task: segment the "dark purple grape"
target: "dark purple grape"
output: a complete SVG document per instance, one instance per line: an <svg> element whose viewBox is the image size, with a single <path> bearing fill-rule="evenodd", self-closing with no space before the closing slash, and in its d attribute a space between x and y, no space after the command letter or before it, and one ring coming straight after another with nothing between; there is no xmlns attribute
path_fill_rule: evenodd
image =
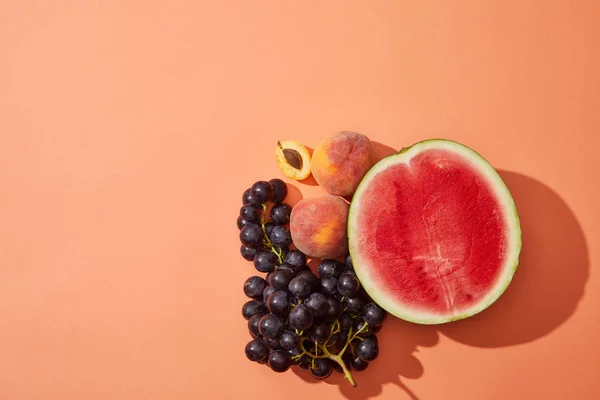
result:
<svg viewBox="0 0 600 400"><path fill-rule="evenodd" d="M360 282L356 276L348 273L344 273L338 280L337 285L337 290L342 296L347 297L351 297L355 296L358 292L360 288Z"/></svg>
<svg viewBox="0 0 600 400"><path fill-rule="evenodd" d="M264 290L263 293L263 302L266 303L268 299L268 298L275 290L274 288L269 285L267 285Z"/></svg>
<svg viewBox="0 0 600 400"><path fill-rule="evenodd" d="M289 271L285 269L281 269L281 265L276 271L272 272L269 278L269 285L273 287L277 290L287 290L288 286L290 282L293 278L293 274Z"/></svg>
<svg viewBox="0 0 600 400"><path fill-rule="evenodd" d="M311 309L307 305L303 304L299 304L291 309L289 313L289 320L292 327L299 330L304 330L309 328L313 323L313 315Z"/></svg>
<svg viewBox="0 0 600 400"><path fill-rule="evenodd" d="M319 278L315 275L312 272L308 266L306 266L307 270L299 272L297 276L298 277L302 279L306 279L310 282L311 288L316 288L319 282Z"/></svg>
<svg viewBox="0 0 600 400"><path fill-rule="evenodd" d="M248 320L253 316L260 313L264 313L268 312L266 305L262 301L256 300L250 300L243 305L242 310L242 314L245 319Z"/></svg>
<svg viewBox="0 0 600 400"><path fill-rule="evenodd" d="M240 234L240 241L245 245L252 248L256 248L262 244L264 235L262 228L258 225L253 223L249 223L241 229Z"/></svg>
<svg viewBox="0 0 600 400"><path fill-rule="evenodd" d="M348 312L352 315L360 315L366 303L364 299L360 296L356 296L358 297L345 297L343 302L346 307Z"/></svg>
<svg viewBox="0 0 600 400"><path fill-rule="evenodd" d="M242 244L240 250L240 252L243 258L249 261L253 261L254 258L256 254L256 250Z"/></svg>
<svg viewBox="0 0 600 400"><path fill-rule="evenodd" d="M289 230L282 226L275 226L272 231L269 237L272 243L277 246L285 248L291 246L292 242L291 236Z"/></svg>
<svg viewBox="0 0 600 400"><path fill-rule="evenodd" d="M284 372L290 368L291 364L291 360L289 355L286 351L282 350L276 350L271 352L268 358L268 364L270 368L274 371L279 373Z"/></svg>
<svg viewBox="0 0 600 400"><path fill-rule="evenodd" d="M267 273L275 270L276 264L278 260L277 256L273 252L264 250L266 251L258 251L254 259L254 265L257 270L261 272Z"/></svg>
<svg viewBox="0 0 600 400"><path fill-rule="evenodd" d="M281 347L285 350L292 350L298 348L300 341L299 337L295 332L291 331L285 331L281 336L279 340Z"/></svg>
<svg viewBox="0 0 600 400"><path fill-rule="evenodd" d="M252 276L246 280L243 287L244 293L247 296L254 299L260 299L266 286L267 286L267 282L262 277L256 276Z"/></svg>
<svg viewBox="0 0 600 400"><path fill-rule="evenodd" d="M269 355L269 350L263 341L259 339L254 339L247 344L245 348L245 353L248 359L256 362L264 359Z"/></svg>
<svg viewBox="0 0 600 400"><path fill-rule="evenodd" d="M282 348L278 339L270 338L272 337L264 337L263 340L269 349L274 350L278 350L282 349Z"/></svg>
<svg viewBox="0 0 600 400"><path fill-rule="evenodd" d="M341 276L344 269L344 265L336 260L330 259L326 259L321 262L318 268L318 272L321 277L327 277L325 276L337 278Z"/></svg>
<svg viewBox="0 0 600 400"><path fill-rule="evenodd" d="M284 330L284 326L283 322L279 316L272 314L268 314L263 316L259 322L259 331L262 336L269 337L277 339L282 334Z"/></svg>
<svg viewBox="0 0 600 400"><path fill-rule="evenodd" d="M374 360L378 357L379 350L377 342L370 337L369 337L364 340L358 343L356 347L356 354L361 360L369 362Z"/></svg>
<svg viewBox="0 0 600 400"><path fill-rule="evenodd" d="M260 221L261 212L257 206L249 205L245 205L240 208L240 216L245 220L251 223L259 223Z"/></svg>
<svg viewBox="0 0 600 400"><path fill-rule="evenodd" d="M260 205L261 203L254 198L251 193L251 189L249 188L243 193L242 200L243 205Z"/></svg>
<svg viewBox="0 0 600 400"><path fill-rule="evenodd" d="M259 337L261 336L258 328L259 326L260 319L266 314L264 313L260 313L253 315L248 321L248 329L250 333L254 338Z"/></svg>
<svg viewBox="0 0 600 400"><path fill-rule="evenodd" d="M288 204L284 203L279 203L274 205L271 209L270 213L271 221L276 225L280 226L288 224L290 220L290 216L292 209Z"/></svg>
<svg viewBox="0 0 600 400"><path fill-rule="evenodd" d="M250 223L250 222L244 219L240 216L238 216L237 221L237 226L240 230L245 226Z"/></svg>
<svg viewBox="0 0 600 400"><path fill-rule="evenodd" d="M352 370L360 372L360 371L364 371L368 367L369 363L368 362L361 359L357 356L355 356L349 355L347 361L347 366L349 366Z"/></svg>
<svg viewBox="0 0 600 400"><path fill-rule="evenodd" d="M269 221L265 223L265 231L268 237L270 235L272 231L275 226L275 224L274 223Z"/></svg>
<svg viewBox="0 0 600 400"><path fill-rule="evenodd" d="M374 327L370 327L370 331L373 333L377 333L380 332L383 326L383 324L379 325L378 325Z"/></svg>
<svg viewBox="0 0 600 400"><path fill-rule="evenodd" d="M326 302L327 300L327 307L323 315L323 319L327 321L333 321L337 319L342 313L343 309L342 305L339 300L333 297L328 296Z"/></svg>
<svg viewBox="0 0 600 400"><path fill-rule="evenodd" d="M305 303L311 310L315 318L319 318L323 316L327 310L328 306L327 302L327 298L324 294L315 292L309 295Z"/></svg>
<svg viewBox="0 0 600 400"><path fill-rule="evenodd" d="M309 338L314 342L322 344L326 342L329 337L330 333L330 328L326 323L321 323L312 326L309 332Z"/></svg>
<svg viewBox="0 0 600 400"><path fill-rule="evenodd" d="M286 291L277 290L269 296L266 304L270 312L274 314L283 315L287 314L291 306L291 301L290 296Z"/></svg>
<svg viewBox="0 0 600 400"><path fill-rule="evenodd" d="M351 327L352 329L353 324L353 320L351 316L347 313L345 312L340 316L339 320L340 326L341 331L349 331Z"/></svg>
<svg viewBox="0 0 600 400"><path fill-rule="evenodd" d="M278 266L278 270L285 270L290 272L292 276L292 278L297 275L300 269L300 268L297 267L290 264L286 262L284 262Z"/></svg>
<svg viewBox="0 0 600 400"><path fill-rule="evenodd" d="M300 268L306 265L306 256L301 251L297 250L292 250L287 253L284 261L287 263L292 265L298 268Z"/></svg>
<svg viewBox="0 0 600 400"><path fill-rule="evenodd" d="M320 358L314 360L314 363L308 368L312 376L318 379L324 379L328 377L332 374L333 370L333 362L328 359Z"/></svg>
<svg viewBox="0 0 600 400"><path fill-rule="evenodd" d="M287 187L285 183L280 179L275 178L269 181L273 189L273 195L272 202L277 203L283 201L286 197L288 193Z"/></svg>
<svg viewBox="0 0 600 400"><path fill-rule="evenodd" d="M367 322L371 327L375 327L382 324L387 316L387 312L377 304L373 302L371 302L364 307L362 314L363 320Z"/></svg>
<svg viewBox="0 0 600 400"><path fill-rule="evenodd" d="M320 281L320 292L326 295L328 295L333 296L338 294L337 289L337 279L333 277L331 277L325 276L327 277L322 277Z"/></svg>
<svg viewBox="0 0 600 400"><path fill-rule="evenodd" d="M299 275L293 278L290 282L288 286L288 290L291 294L293 296L297 299L303 299L307 297L310 293L311 289L311 285L309 279L301 277L299 273Z"/></svg>
<svg viewBox="0 0 600 400"><path fill-rule="evenodd" d="M350 253L346 253L348 254L345 257L345 262L346 270L349 272L353 272L354 270L353 264Z"/></svg>
<svg viewBox="0 0 600 400"><path fill-rule="evenodd" d="M257 181L252 185L251 190L252 197L258 201L263 204L272 199L274 194L274 190L272 186L269 182L263 181Z"/></svg>

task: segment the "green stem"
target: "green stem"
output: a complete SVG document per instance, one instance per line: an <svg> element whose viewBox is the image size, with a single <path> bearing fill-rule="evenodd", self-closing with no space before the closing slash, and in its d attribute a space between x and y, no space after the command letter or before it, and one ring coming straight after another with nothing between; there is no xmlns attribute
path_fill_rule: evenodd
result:
<svg viewBox="0 0 600 400"><path fill-rule="evenodd" d="M368 323L364 322L366 323L353 335L351 337L346 343L345 345L337 356L341 358L346 350L348 346L362 331L368 327Z"/></svg>
<svg viewBox="0 0 600 400"><path fill-rule="evenodd" d="M340 355L335 355L330 353L325 346L321 346L323 352L325 356L340 365L343 371L345 379L347 379L352 386L356 388L357 385L352 375L342 359Z"/></svg>

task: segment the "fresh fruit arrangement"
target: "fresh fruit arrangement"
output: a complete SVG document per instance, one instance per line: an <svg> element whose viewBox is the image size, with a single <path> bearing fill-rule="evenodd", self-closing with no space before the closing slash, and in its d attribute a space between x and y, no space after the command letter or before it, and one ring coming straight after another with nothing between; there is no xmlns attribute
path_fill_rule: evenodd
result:
<svg viewBox="0 0 600 400"><path fill-rule="evenodd" d="M379 355L379 345L376 335L388 314L368 297L355 274L350 256L346 254L344 262L333 259L322 259L316 276L307 265L307 256L301 251L293 248L292 238L287 226L294 211L289 205L283 202L287 194L287 188L284 182L278 179L268 181L258 181L243 193L240 213L237 223L240 229L241 257L253 262L257 271L267 275L248 277L243 286L244 293L250 300L242 306L242 315L246 319L252 340L246 345L245 352L249 360L268 365L274 372L284 372L294 365L309 370L311 375L318 379L325 379L335 371L341 372L352 385L357 386L350 370L362 371ZM346 203L340 199L344 204L343 219L343 232L348 208ZM348 242L344 235L345 247L336 249L346 251ZM269 211L268 202L274 203Z"/></svg>
<svg viewBox="0 0 600 400"><path fill-rule="evenodd" d="M297 180L306 179L311 173L327 194L320 197L303 199L293 208L283 202L288 191L285 183L278 179L257 182L243 193L243 204L238 218L242 257L253 262L256 269L267 276L252 276L244 283L244 293L251 299L243 307L242 312L253 340L246 345L246 355L250 360L265 364L278 373L295 365L308 370L316 379L326 378L336 369L355 387L351 370L362 371L379 355L379 344L376 336L388 312L407 321L423 324L439 324L469 317L484 310L500 297L511 281L518 264L521 247L521 232L518 215L512 196L494 168L476 152L459 143L438 139L419 142L375 163L373 145L365 135L346 131L320 141L311 156L307 148L295 141L278 142L275 156L284 175ZM307 265L307 257L321 260L316 276ZM275 203L269 210L268 202Z"/></svg>

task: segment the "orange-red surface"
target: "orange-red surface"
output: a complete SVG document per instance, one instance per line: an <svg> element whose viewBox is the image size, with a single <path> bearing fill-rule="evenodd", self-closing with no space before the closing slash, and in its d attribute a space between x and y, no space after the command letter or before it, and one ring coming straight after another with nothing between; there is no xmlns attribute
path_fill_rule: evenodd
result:
<svg viewBox="0 0 600 400"><path fill-rule="evenodd" d="M23 1L0 3L0 399L338 399L598 399L600 362L600 281L597 273L600 254L599 168L600 126L600 4L596 1L219 1ZM281 176L274 157L276 139L294 139L312 147L322 138L345 129L363 132L376 142L379 156L428 137L456 139L478 150L498 169L512 191L520 211L524 233L522 263L509 290L493 307L471 319L441 327L417 326L390 318L380 335L381 356L366 372L355 375L360 387L353 389L339 378L317 383L291 371L279 375L246 360L242 351L249 336L239 310L244 300L241 285L254 269L238 255L236 219L242 191L255 180ZM292 201L322 193L312 180L290 186Z"/></svg>

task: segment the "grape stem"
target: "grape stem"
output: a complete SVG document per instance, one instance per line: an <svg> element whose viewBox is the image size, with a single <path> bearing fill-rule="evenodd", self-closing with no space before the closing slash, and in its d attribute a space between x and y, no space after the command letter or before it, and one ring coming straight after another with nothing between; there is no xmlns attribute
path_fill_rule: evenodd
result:
<svg viewBox="0 0 600 400"><path fill-rule="evenodd" d="M267 206L266 204L262 204L263 213L261 214L260 219L261 225L263 232L264 237L267 246L270 250L272 252L278 257L279 264L283 263L284 262L283 255L281 250L276 250L266 232L264 215L266 211Z"/></svg>
<svg viewBox="0 0 600 400"><path fill-rule="evenodd" d="M328 350L325 345L320 345L322 351L326 357L340 365L343 371L345 379L347 379L352 386L356 387L357 385L352 375L342 359L340 355L331 354Z"/></svg>

